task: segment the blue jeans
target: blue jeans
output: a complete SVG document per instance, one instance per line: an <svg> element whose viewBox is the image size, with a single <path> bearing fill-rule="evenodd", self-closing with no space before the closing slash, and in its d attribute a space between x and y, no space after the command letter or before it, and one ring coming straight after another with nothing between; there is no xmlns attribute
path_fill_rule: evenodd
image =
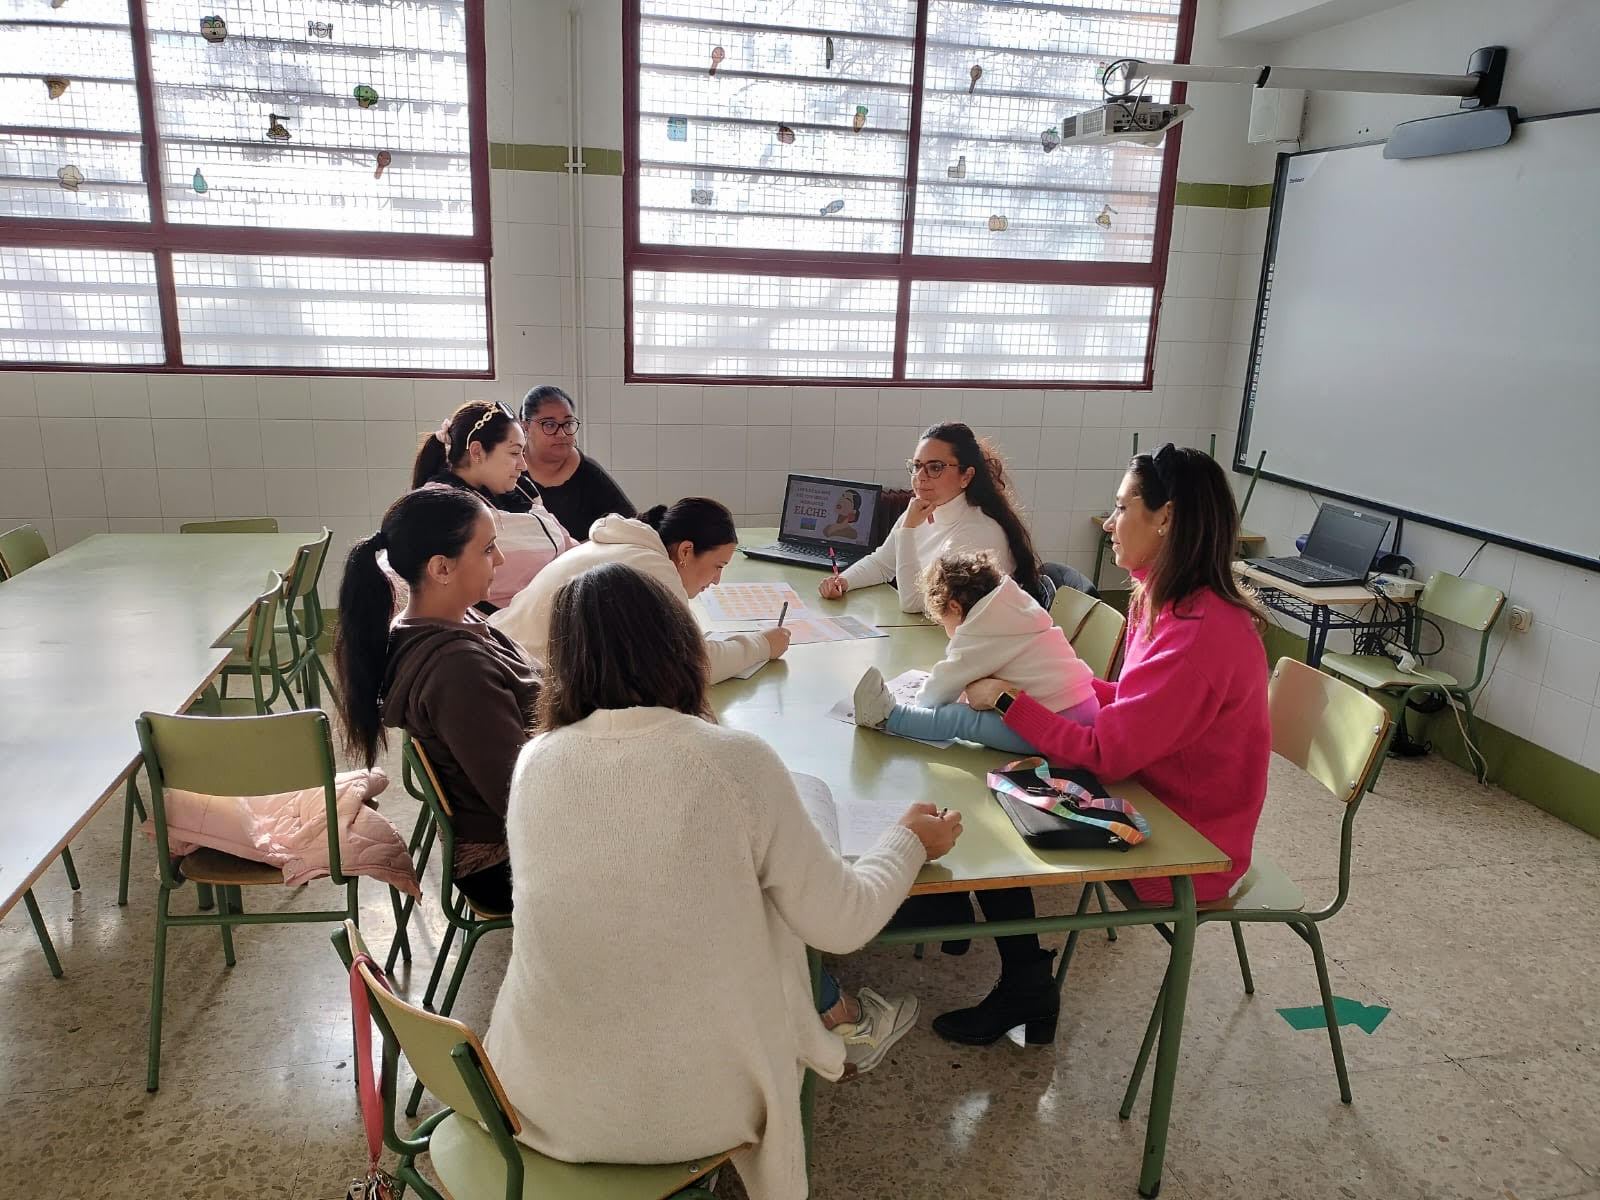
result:
<svg viewBox="0 0 1600 1200"><path fill-rule="evenodd" d="M817 1011L824 1014L837 1003L840 997L840 989L834 976L828 970L822 970L820 981L820 998Z"/></svg>
<svg viewBox="0 0 1600 1200"><path fill-rule="evenodd" d="M958 702L931 708L895 705L884 725L890 733L931 741L959 738L1010 753L1033 755L1040 752L1007 726L1001 714L992 710L978 711L963 703ZM1099 710L1099 700L1092 694L1088 700L1056 715L1078 724L1092 724Z"/></svg>

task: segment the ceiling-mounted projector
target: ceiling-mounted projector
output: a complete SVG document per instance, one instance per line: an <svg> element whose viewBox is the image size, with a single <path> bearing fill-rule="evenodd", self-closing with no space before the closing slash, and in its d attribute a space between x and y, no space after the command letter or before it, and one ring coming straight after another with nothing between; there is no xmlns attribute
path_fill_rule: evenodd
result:
<svg viewBox="0 0 1600 1200"><path fill-rule="evenodd" d="M1125 141L1149 145L1160 143L1166 130L1185 119L1194 110L1188 104L1150 102L1134 96L1111 100L1099 107L1065 118L1062 123L1062 138L1064 143L1095 144Z"/></svg>

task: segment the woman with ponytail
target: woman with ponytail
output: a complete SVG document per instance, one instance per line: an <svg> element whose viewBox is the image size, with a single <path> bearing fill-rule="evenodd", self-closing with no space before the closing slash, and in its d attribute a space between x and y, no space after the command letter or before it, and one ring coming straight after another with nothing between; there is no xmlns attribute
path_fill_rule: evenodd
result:
<svg viewBox="0 0 1600 1200"><path fill-rule="evenodd" d="M818 589L823 598L838 599L848 590L895 581L903 612L924 611L925 604L921 581L927 567L946 553L990 551L999 569L1038 601L1043 601L1037 557L1028 531L1011 498L1006 484L1004 462L986 439L979 439L964 422L942 422L925 430L908 467L914 497L881 546L839 575L824 577Z"/></svg>
<svg viewBox="0 0 1600 1200"><path fill-rule="evenodd" d="M685 602L720 580L721 574L737 549L737 535L730 510L709 498L685 498L670 506L658 505L634 519L613 514L597 520L590 529L590 540L559 557L491 619L494 625L512 638L537 662L548 662L549 632L555 597L562 585L601 563L619 562L630 565L664 585L673 596ZM738 633L707 643L711 683L719 682L783 654L789 645L790 630L774 627L760 632Z"/></svg>
<svg viewBox="0 0 1600 1200"><path fill-rule="evenodd" d="M473 608L487 596L495 569L502 561L490 508L477 494L458 487L427 486L402 495L386 512L379 531L356 545L348 557L339 593L339 620L335 657L341 684L337 694L347 750L370 767L389 727L405 729L431 759L453 810L456 885L478 906L490 911L510 912L511 886L505 824L512 772L529 732L539 690L539 675L514 643L486 623ZM400 618L394 618L395 592L378 558L381 551L409 591Z"/></svg>

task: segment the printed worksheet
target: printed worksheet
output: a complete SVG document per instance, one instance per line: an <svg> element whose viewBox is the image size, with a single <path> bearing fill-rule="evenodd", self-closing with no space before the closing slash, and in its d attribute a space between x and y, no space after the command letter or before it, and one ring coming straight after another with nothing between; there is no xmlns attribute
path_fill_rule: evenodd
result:
<svg viewBox="0 0 1600 1200"><path fill-rule="evenodd" d="M897 704L915 705L917 695L930 672L913 668L886 682ZM834 705L829 711L828 716L845 723L854 724L853 698L847 697ZM941 749L954 745L953 739L935 741L913 738L905 738ZM885 728L877 731L893 737Z"/></svg>
<svg viewBox="0 0 1600 1200"><path fill-rule="evenodd" d="M821 616L810 617L804 616L794 617L792 605L784 626L791 631L791 645L797 645L822 642L837 642L871 638L888 637L887 633L850 616L825 617Z"/></svg>
<svg viewBox="0 0 1600 1200"><path fill-rule="evenodd" d="M704 606L708 618L713 621L755 621L776 624L787 602L789 615L805 613L805 605L798 593L790 585L778 583L715 584L696 597Z"/></svg>

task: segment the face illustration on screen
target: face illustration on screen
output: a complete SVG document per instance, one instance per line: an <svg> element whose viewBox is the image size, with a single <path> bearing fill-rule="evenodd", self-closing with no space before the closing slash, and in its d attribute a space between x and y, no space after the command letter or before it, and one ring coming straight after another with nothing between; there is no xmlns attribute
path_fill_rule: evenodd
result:
<svg viewBox="0 0 1600 1200"><path fill-rule="evenodd" d="M787 537L829 541L866 546L870 538L877 495L877 490L829 482L796 479L791 482L783 515L782 534Z"/></svg>

